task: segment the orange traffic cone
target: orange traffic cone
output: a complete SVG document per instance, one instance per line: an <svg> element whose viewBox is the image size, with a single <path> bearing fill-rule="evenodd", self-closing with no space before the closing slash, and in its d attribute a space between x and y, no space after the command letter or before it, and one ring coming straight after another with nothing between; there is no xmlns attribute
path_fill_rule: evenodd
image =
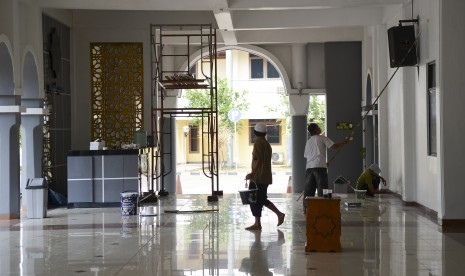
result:
<svg viewBox="0 0 465 276"><path fill-rule="evenodd" d="M287 193L292 193L292 176L289 176L288 184L287 189Z"/></svg>
<svg viewBox="0 0 465 276"><path fill-rule="evenodd" d="M182 189L180 175L178 175L177 178L176 193L177 194L182 194Z"/></svg>

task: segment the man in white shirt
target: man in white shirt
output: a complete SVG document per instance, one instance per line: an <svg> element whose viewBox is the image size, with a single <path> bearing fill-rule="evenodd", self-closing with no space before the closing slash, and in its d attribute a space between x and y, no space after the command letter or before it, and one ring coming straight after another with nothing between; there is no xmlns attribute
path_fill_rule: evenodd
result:
<svg viewBox="0 0 465 276"><path fill-rule="evenodd" d="M308 130L311 136L307 141L305 146L304 157L307 159L306 164L305 187L304 193L305 197L310 196L314 196L317 189L319 197L323 196L323 189L328 189L327 159L327 149L337 149L348 143L351 140L347 137L339 143L335 143L328 137L321 135L322 132L317 123L309 123ZM306 200L303 200L303 204L304 212L306 212Z"/></svg>

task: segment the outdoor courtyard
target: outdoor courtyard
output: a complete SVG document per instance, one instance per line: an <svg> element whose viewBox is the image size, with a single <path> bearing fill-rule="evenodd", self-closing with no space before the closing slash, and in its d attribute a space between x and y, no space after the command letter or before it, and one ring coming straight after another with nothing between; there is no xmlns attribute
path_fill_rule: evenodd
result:
<svg viewBox="0 0 465 276"><path fill-rule="evenodd" d="M177 171L177 181L180 182L181 186L182 194L211 194L211 179L206 177L203 173L200 164L189 164L178 166ZM233 194L245 188L245 177L250 171L249 167L220 168L219 176L219 190L222 190L226 194ZM291 167L285 166L273 165L272 169L273 175L273 184L269 186L268 193L287 193L291 177ZM178 183L178 193L179 191L179 183Z"/></svg>

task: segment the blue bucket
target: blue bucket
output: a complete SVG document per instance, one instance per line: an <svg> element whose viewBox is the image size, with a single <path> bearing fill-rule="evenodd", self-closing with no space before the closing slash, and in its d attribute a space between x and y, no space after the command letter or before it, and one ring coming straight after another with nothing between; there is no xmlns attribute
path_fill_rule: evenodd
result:
<svg viewBox="0 0 465 276"><path fill-rule="evenodd" d="M138 195L140 195L136 192L124 192L120 194L121 210L121 215L125 216L130 215L137 215L138 213Z"/></svg>

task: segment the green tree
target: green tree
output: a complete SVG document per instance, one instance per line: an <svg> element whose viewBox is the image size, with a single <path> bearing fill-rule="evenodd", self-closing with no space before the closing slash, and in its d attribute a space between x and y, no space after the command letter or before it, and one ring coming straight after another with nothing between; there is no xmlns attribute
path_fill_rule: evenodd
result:
<svg viewBox="0 0 465 276"><path fill-rule="evenodd" d="M325 97L320 95L311 95L310 98L309 106L308 123L313 122L317 123L323 131L324 130L326 129L326 124L325 120L326 116L325 110L326 111Z"/></svg>
<svg viewBox="0 0 465 276"><path fill-rule="evenodd" d="M290 126L291 128L290 120L289 101L289 96L284 93L279 93L280 100L279 105L271 107L270 106L266 106L266 110L269 112L280 112L282 116L286 119L286 131L289 135L290 133ZM277 120L282 124L281 120Z"/></svg>
<svg viewBox="0 0 465 276"><path fill-rule="evenodd" d="M308 123L314 122L318 124L323 131L326 125L325 120L326 116L325 111L326 110L325 97L322 95L310 95L309 104L309 112L307 118ZM289 109L289 96L281 92L280 96L280 100L279 107L267 107L268 112L275 112L281 109L282 115L286 118L287 126L287 132L290 133L290 129L291 125L290 120L291 115Z"/></svg>
<svg viewBox="0 0 465 276"><path fill-rule="evenodd" d="M228 86L228 82L226 78L218 80L217 96L218 102L218 115L219 127L226 129L230 131L234 131L234 123L228 119L228 113L231 109L236 108L240 110L247 110L249 106L245 98L247 91L238 92L234 90ZM193 108L206 108L210 107L210 90L204 89L196 89L192 90L187 90L185 96L188 101L188 107ZM200 123L200 119L196 119L192 122L197 125ZM239 121L237 126L239 129Z"/></svg>

